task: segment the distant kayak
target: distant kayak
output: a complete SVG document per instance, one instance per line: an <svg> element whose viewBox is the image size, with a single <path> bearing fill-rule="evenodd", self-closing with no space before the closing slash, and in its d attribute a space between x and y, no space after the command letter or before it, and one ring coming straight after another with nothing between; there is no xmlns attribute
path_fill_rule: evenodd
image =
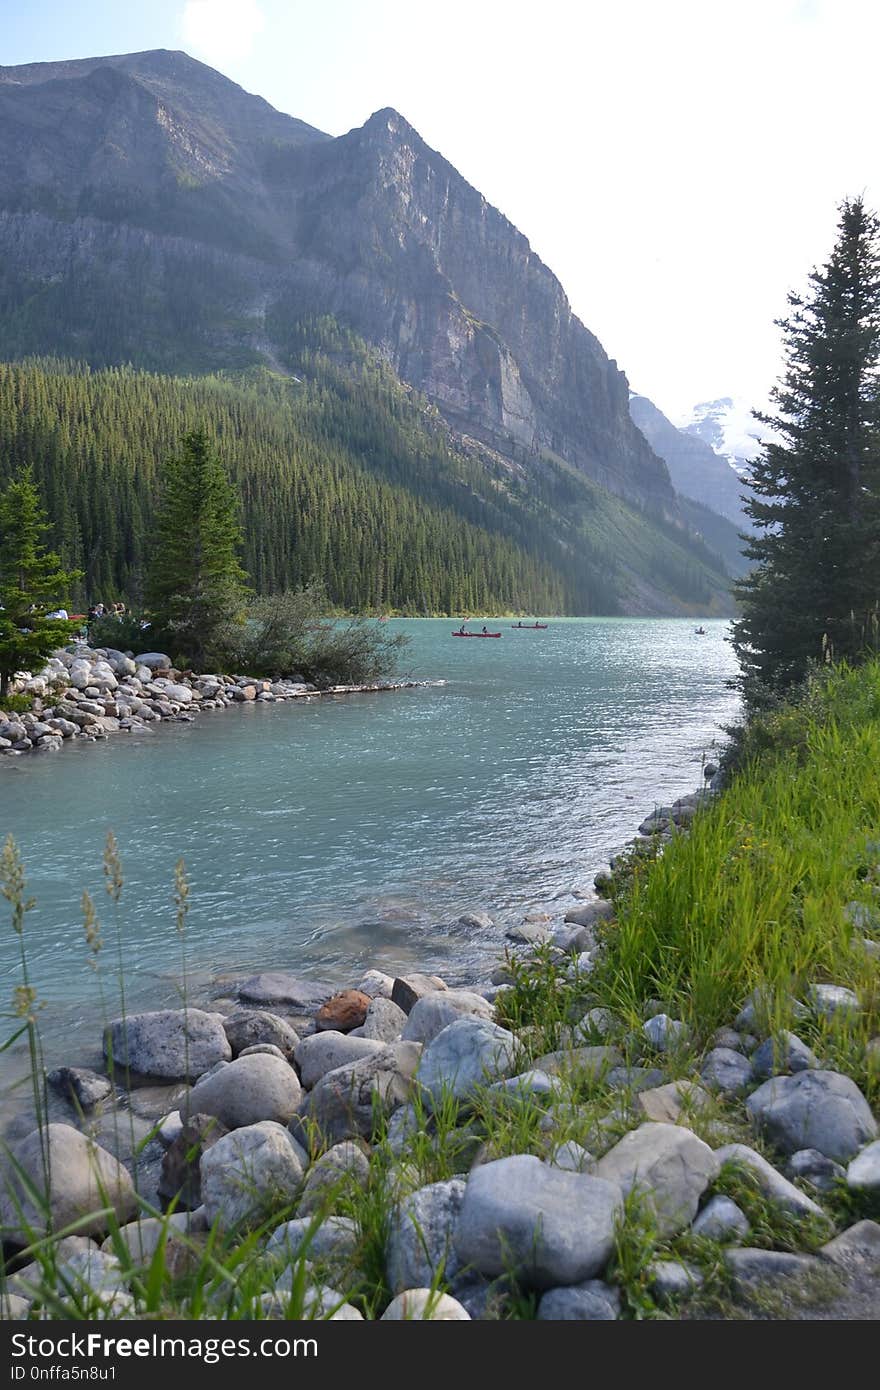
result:
<svg viewBox="0 0 880 1390"><path fill-rule="evenodd" d="M452 636L457 637L490 638L499 638L503 635L499 632L467 632L456 630L452 632Z"/></svg>
<svg viewBox="0 0 880 1390"><path fill-rule="evenodd" d="M546 630L549 625L540 623L528 624L517 623L519 624L510 625L512 630Z"/></svg>

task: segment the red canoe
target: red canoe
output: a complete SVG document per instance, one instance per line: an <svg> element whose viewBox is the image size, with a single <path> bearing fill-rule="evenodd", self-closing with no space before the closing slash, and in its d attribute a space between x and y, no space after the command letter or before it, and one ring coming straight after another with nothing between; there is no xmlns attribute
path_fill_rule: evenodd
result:
<svg viewBox="0 0 880 1390"><path fill-rule="evenodd" d="M499 638L503 635L499 632L473 632L453 631L451 636L458 637L491 638Z"/></svg>

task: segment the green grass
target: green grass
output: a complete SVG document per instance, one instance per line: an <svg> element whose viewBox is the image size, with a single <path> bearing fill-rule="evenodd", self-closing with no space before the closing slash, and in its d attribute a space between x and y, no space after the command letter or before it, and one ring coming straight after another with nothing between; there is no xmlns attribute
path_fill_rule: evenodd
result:
<svg viewBox="0 0 880 1390"><path fill-rule="evenodd" d="M767 1000L767 1025L791 1026L790 1000L810 980L828 980L854 988L864 1009L848 1028L824 1029L824 1044L831 1055L861 1058L861 1079L870 1084L863 1046L879 1032L880 978L877 963L853 946L854 931L844 909L851 899L871 897L872 879L880 878L880 854L870 850L880 828L880 663L874 662L857 671L841 670L827 678L805 707L786 716L789 735L779 750L765 745L747 762L725 795L696 817L688 835L674 836L658 860L631 863L613 888L618 922L605 933L607 950L600 983L605 996L626 1013L635 1013L647 996L668 1000L701 1040L734 1018L751 991L758 987Z"/></svg>

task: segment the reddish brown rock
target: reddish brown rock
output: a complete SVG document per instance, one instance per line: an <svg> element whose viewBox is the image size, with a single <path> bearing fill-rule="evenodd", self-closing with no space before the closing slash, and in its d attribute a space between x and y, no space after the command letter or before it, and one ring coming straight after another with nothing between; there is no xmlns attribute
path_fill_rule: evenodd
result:
<svg viewBox="0 0 880 1390"><path fill-rule="evenodd" d="M315 1017L317 1030L335 1030L341 1032L347 1032L354 1028L359 1027L365 1022L367 1010L371 1002L370 996L360 990L344 990L331 998L321 1007Z"/></svg>

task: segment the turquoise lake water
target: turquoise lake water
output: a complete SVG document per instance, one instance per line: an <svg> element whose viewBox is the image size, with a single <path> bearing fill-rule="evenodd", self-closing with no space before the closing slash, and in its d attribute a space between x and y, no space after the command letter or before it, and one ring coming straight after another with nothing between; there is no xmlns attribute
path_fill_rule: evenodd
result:
<svg viewBox="0 0 880 1390"><path fill-rule="evenodd" d="M704 637L686 620L552 620L547 632L511 631L510 620L497 620L501 641L452 641L450 620L394 621L413 638L402 664L415 677L446 679L441 687L208 712L192 724L163 724L145 736L71 745L58 754L0 760L0 835L12 831L21 848L36 906L27 921L32 976L48 1006L43 1014L50 1057L100 1035L96 978L87 966L78 900L86 887L95 898L108 942L113 934L100 866L105 834L114 829L126 871L121 910L129 1006L160 1006L176 998L178 949L171 895L175 861L183 854L192 887L186 949L197 991L218 974L284 967L349 983L365 968L433 968L455 981L475 977L497 956L505 926L533 910L563 911L656 804L694 789L701 781L701 758L736 712L736 698L726 685L735 667L724 622L707 622ZM0 917L0 1008L17 982L17 940ZM499 926L492 934L449 930L459 913L488 910Z"/></svg>

